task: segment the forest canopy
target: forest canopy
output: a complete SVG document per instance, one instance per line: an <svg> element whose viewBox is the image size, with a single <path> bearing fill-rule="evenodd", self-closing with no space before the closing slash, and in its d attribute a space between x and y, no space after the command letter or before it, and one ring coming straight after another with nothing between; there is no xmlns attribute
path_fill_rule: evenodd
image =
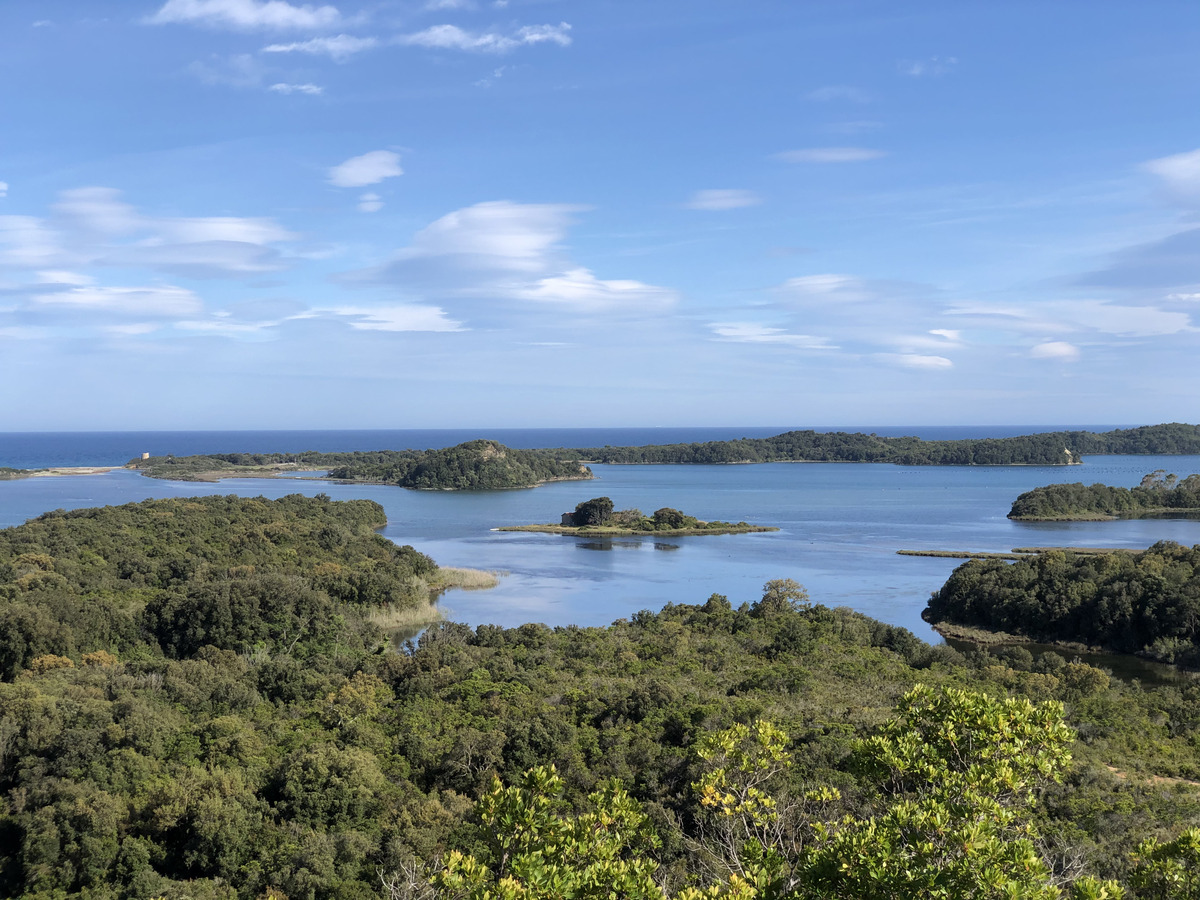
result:
<svg viewBox="0 0 1200 900"><path fill-rule="evenodd" d="M1181 480L1163 470L1157 470L1144 477L1139 485L1131 489L1098 484L1086 486L1081 483L1047 485L1021 494L1014 502L1008 517L1015 520L1040 521L1134 518L1151 516L1200 517L1200 474L1193 474Z"/></svg>
<svg viewBox="0 0 1200 900"><path fill-rule="evenodd" d="M957 568L943 587L932 595L924 615L929 622L962 625L1025 636L1034 640L1075 642L1200 668L1200 546L1189 548L1165 540L1140 553L1114 552L1085 555L1056 550L1010 563L998 560L971 560Z"/></svg>

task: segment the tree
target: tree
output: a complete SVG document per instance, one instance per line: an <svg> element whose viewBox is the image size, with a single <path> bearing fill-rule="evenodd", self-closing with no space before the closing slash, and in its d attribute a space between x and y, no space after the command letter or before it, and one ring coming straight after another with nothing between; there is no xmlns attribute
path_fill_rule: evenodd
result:
<svg viewBox="0 0 1200 900"><path fill-rule="evenodd" d="M598 497L578 504L573 515L574 526L600 525L604 524L612 514L614 509L614 502L609 497Z"/></svg>
<svg viewBox="0 0 1200 900"><path fill-rule="evenodd" d="M617 782L609 782L589 797L590 811L572 816L562 798L563 783L553 766L539 766L524 772L518 784L504 788L498 778L476 807L488 853L485 860L453 850L433 882L447 897L481 900L558 900L565 897L581 900L663 900L663 894L652 878L657 865L648 855L660 843L637 804Z"/></svg>

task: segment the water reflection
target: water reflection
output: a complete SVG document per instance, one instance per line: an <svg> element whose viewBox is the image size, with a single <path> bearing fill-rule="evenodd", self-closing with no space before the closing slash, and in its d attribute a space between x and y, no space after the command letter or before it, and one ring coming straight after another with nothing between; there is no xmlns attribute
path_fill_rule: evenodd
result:
<svg viewBox="0 0 1200 900"><path fill-rule="evenodd" d="M645 547L650 547L656 551L674 551L680 549L680 545L659 541L625 540L608 538L576 541L576 547L580 549L598 551L611 551L615 549L632 550L639 550Z"/></svg>

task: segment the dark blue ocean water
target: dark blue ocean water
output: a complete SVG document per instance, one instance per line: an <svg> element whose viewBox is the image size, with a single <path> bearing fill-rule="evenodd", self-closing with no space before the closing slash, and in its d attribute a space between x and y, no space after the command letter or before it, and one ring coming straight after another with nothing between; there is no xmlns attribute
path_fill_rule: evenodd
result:
<svg viewBox="0 0 1200 900"><path fill-rule="evenodd" d="M960 560L897 556L897 549L1004 551L1021 546L1065 545L1143 548L1163 539L1200 544L1200 521L1142 520L1096 523L1020 524L1005 518L1015 496L1036 486L1065 481L1131 486L1157 467L1184 476L1200 471L1200 457L1094 457L1077 467L909 467L867 464L776 464L725 466L595 466L595 481L554 483L530 490L470 493L416 492L390 486L337 484L299 479L236 479L214 484L160 481L120 469L104 475L39 478L0 482L0 527L15 525L48 510L217 493L275 497L294 492L376 500L387 510L386 537L429 553L438 563L506 571L496 590L449 593L443 601L453 619L470 623L600 625L667 603L701 603L712 593L726 594L735 605L757 599L766 580L791 577L807 586L814 600L831 606L846 605L936 641L919 616L931 592L939 588ZM452 445L479 432L413 432L187 433L161 448L147 444L148 435L107 435L90 450L89 435L42 435L24 440L28 458L0 463L27 467L121 463L142 450L185 454L205 451L381 448L380 434L398 435L392 446ZM539 534L493 532L499 525L554 521L581 501L601 494L611 497L618 508L671 506L706 519L740 520L781 527L778 533L662 539L590 540ZM636 429L588 431L586 441L576 429L485 434L514 446L646 443L647 431L665 441L758 435L754 429ZM937 429L894 429L933 437L946 433ZM991 430L957 429L959 436L997 433ZM1044 429L1005 429L1010 434ZM763 436L787 429L763 428Z"/></svg>
<svg viewBox="0 0 1200 900"><path fill-rule="evenodd" d="M442 448L478 438L491 438L511 447L524 449L566 447L632 446L767 437L800 428L828 431L875 433L887 436L915 435L928 440L1011 436L1064 428L1044 426L983 426L825 427L805 426L631 428L451 429L255 431L51 432L0 432L0 467L27 468L58 466L121 465L145 452L155 456L171 454L179 456L232 452L279 452L425 449ZM1103 431L1122 426L1082 426L1069 426L1073 430Z"/></svg>

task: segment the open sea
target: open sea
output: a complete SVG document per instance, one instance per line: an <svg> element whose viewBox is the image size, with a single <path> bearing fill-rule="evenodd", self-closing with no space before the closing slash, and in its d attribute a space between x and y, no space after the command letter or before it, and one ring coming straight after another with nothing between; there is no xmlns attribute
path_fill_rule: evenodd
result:
<svg viewBox="0 0 1200 900"><path fill-rule="evenodd" d="M701 603L712 593L725 594L735 605L757 599L766 580L790 577L805 585L816 603L848 606L934 641L940 640L919 617L930 593L939 588L960 560L898 556L898 549L1010 550L1015 547L1057 545L1144 548L1161 539L1200 544L1200 521L1151 519L1095 523L1021 524L1005 518L1017 494L1043 484L1081 481L1133 486L1155 468L1185 476L1200 471L1200 456L1095 456L1076 467L932 467L823 463L716 466L594 466L596 481L553 483L529 490L463 493L418 492L389 486L345 485L299 478L233 479L216 484L161 481L120 470L100 475L32 478L0 482L0 528L17 525L46 511L214 493L269 496L326 493L335 499L370 498L384 505L388 518L384 536L430 554L438 563L506 572L495 590L447 593L442 602L453 620L511 626L534 620L555 625L601 625L670 603ZM772 436L790 428L649 428L338 431L0 433L0 467L122 465L138 455L323 450L427 449L487 436L517 448L633 445ZM608 495L619 509L674 507L699 517L779 526L780 532L743 535L598 540L539 534L501 533L490 530L505 524L553 522L584 499ZM940 439L1007 436L1068 428L1103 431L1124 425L980 427L843 427L827 429Z"/></svg>

